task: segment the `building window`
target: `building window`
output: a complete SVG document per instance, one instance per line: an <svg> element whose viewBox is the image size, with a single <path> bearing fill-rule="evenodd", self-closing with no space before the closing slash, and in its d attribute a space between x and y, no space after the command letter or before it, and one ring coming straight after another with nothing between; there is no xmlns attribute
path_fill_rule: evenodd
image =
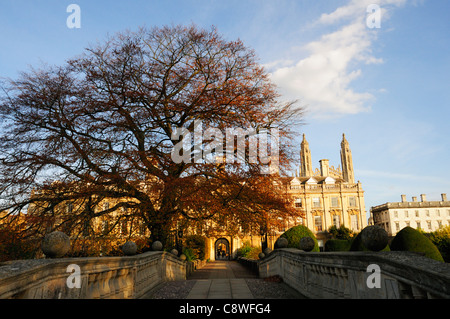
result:
<svg viewBox="0 0 450 319"><path fill-rule="evenodd" d="M331 207L339 207L339 202L338 197L331 197Z"/></svg>
<svg viewBox="0 0 450 319"><path fill-rule="evenodd" d="M397 218L398 218L398 211L394 211L394 217Z"/></svg>
<svg viewBox="0 0 450 319"><path fill-rule="evenodd" d="M424 211L426 212L426 216L429 217L430 215L429 210Z"/></svg>
<svg viewBox="0 0 450 319"><path fill-rule="evenodd" d="M431 221L427 221L427 226L430 231L432 228Z"/></svg>
<svg viewBox="0 0 450 319"><path fill-rule="evenodd" d="M356 204L356 197L352 196L350 196L349 199L349 205L350 207L354 207L358 206Z"/></svg>
<svg viewBox="0 0 450 319"><path fill-rule="evenodd" d="M415 216L418 217L419 217L419 212L417 209L415 212Z"/></svg>
<svg viewBox="0 0 450 319"><path fill-rule="evenodd" d="M352 230L358 230L359 228L358 220L358 216L356 215L351 215L351 224Z"/></svg>
<svg viewBox="0 0 450 319"><path fill-rule="evenodd" d="M128 233L128 224L126 220L124 220L123 222L122 220L121 227L121 234L123 235L127 235Z"/></svg>
<svg viewBox="0 0 450 319"><path fill-rule="evenodd" d="M294 204L295 207L297 208L301 208L302 206L302 199L300 198L296 198Z"/></svg>
<svg viewBox="0 0 450 319"><path fill-rule="evenodd" d="M408 218L409 216L409 215L408 211L405 211L405 217Z"/></svg>
<svg viewBox="0 0 450 319"><path fill-rule="evenodd" d="M322 217L320 216L316 216L314 217L315 231L318 232L322 231Z"/></svg>
<svg viewBox="0 0 450 319"><path fill-rule="evenodd" d="M69 215L70 214L73 212L73 204L72 202L68 202L66 207L66 211Z"/></svg>
<svg viewBox="0 0 450 319"><path fill-rule="evenodd" d="M396 227L396 232L399 232L400 230L399 222L397 222L395 223Z"/></svg>
<svg viewBox="0 0 450 319"><path fill-rule="evenodd" d="M333 215L333 225L337 227L338 229L340 226L340 216L338 215Z"/></svg>
<svg viewBox="0 0 450 319"><path fill-rule="evenodd" d="M103 220L101 226L101 232L102 230L103 234L107 234L107 233L109 230L109 224L108 220Z"/></svg>
<svg viewBox="0 0 450 319"><path fill-rule="evenodd" d="M440 220L437 221L438 225L438 228L441 228L442 226L442 221Z"/></svg>
<svg viewBox="0 0 450 319"><path fill-rule="evenodd" d="M436 210L436 216L440 217L440 210Z"/></svg>
<svg viewBox="0 0 450 319"><path fill-rule="evenodd" d="M421 224L420 221L416 221L417 227L419 230L421 228Z"/></svg>
<svg viewBox="0 0 450 319"><path fill-rule="evenodd" d="M406 221L406 227L410 227L410 222L408 221Z"/></svg>
<svg viewBox="0 0 450 319"><path fill-rule="evenodd" d="M318 197L313 197L312 199L313 203L313 207L316 208L317 208L321 207L320 198Z"/></svg>

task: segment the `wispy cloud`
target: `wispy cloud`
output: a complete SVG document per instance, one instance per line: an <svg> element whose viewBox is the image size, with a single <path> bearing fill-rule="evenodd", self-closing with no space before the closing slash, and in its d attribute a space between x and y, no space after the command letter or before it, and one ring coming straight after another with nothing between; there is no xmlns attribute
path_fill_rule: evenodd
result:
<svg viewBox="0 0 450 319"><path fill-rule="evenodd" d="M369 92L356 92L350 85L362 75L361 65L384 63L383 59L373 55L372 46L377 37L377 32L367 27L366 23L368 6L374 0L352 0L347 5L337 8L334 12L322 14L314 24L314 27L327 29L331 27L337 31L325 33L317 40L306 44L303 48L307 55L294 62L288 61L280 61L270 64L272 78L280 88L284 96L289 99L299 99L308 106L312 115L337 114L353 114L370 110L370 103L376 98ZM387 20L389 8L403 5L407 0L382 0L378 2L382 9L382 18Z"/></svg>

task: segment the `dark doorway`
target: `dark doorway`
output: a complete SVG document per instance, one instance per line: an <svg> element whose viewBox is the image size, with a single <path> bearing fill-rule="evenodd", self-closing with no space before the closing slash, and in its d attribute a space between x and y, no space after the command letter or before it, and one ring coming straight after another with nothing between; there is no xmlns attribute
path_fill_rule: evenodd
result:
<svg viewBox="0 0 450 319"><path fill-rule="evenodd" d="M228 240L224 238L221 238L217 240L215 244L215 256L216 260L230 260L230 245Z"/></svg>

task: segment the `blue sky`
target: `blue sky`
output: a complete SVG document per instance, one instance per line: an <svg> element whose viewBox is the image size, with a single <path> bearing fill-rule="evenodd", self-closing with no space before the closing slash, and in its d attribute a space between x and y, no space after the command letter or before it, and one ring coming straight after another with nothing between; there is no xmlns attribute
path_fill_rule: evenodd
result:
<svg viewBox="0 0 450 319"><path fill-rule="evenodd" d="M111 34L128 29L135 30L140 26L160 26L168 24L196 24L202 27L216 26L219 32L231 40L239 38L248 46L253 48L279 88L285 99L297 99L307 107L306 125L300 128L300 133L305 133L312 152L313 166L319 167L319 159L327 158L334 167L340 164L339 151L343 132L352 148L356 179L361 181L365 191L366 209L390 201L399 201L401 193L410 197L426 193L429 200L439 200L441 192L450 194L450 129L448 124L450 115L450 2L442 0L267 0L213 1L200 0L122 1L2 0L0 7L0 77L16 78L19 72L44 63L59 65L68 59L82 53L85 48ZM81 29L69 29L65 23L69 14L66 9L73 2L81 7ZM378 4L381 10L381 27L372 29L366 25L367 7L371 4Z"/></svg>

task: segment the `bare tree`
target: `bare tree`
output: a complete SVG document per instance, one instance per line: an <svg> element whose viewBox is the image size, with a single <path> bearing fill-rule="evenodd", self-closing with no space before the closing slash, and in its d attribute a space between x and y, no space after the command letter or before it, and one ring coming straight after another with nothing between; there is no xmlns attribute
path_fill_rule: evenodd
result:
<svg viewBox="0 0 450 319"><path fill-rule="evenodd" d="M294 102L280 103L278 94L265 71L258 63L253 51L245 47L241 41L226 41L215 29L205 30L192 26L174 26L120 33L59 67L49 67L24 73L4 86L0 104L0 208L13 214L32 206L44 216L55 214L55 207L69 201L78 202L77 210L65 215L64 223L68 228L88 226L91 219L122 209L127 214L140 218L151 232L153 239L166 240L169 231L177 221L198 222L212 220L223 228L225 219L230 229L240 224L259 225L273 215L272 221L295 215L284 189L278 187L274 175L260 174L261 160L216 164L204 159L178 162L173 160L173 149L181 141L173 138L180 127L192 132L199 120L205 128L213 128L225 133L227 129L252 129L256 132L277 128L279 133L279 166L288 167L291 160L287 143L292 137L291 126L302 117L302 109ZM183 151L183 156L192 159L212 140L205 139L201 143ZM97 207L102 200L112 200L113 204L106 209ZM245 137L245 145L249 147L252 139ZM231 151L237 155L237 145Z"/></svg>

